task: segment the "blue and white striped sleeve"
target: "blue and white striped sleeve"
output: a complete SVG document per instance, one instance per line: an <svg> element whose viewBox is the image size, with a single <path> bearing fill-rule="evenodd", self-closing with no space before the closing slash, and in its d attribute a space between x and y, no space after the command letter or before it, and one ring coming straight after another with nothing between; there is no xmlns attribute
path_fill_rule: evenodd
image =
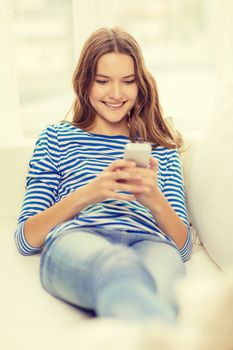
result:
<svg viewBox="0 0 233 350"><path fill-rule="evenodd" d="M168 154L166 171L164 184L162 192L179 217L185 224L187 228L187 237L183 247L179 249L181 256L183 261L187 261L190 258L192 250L192 241L191 234L190 223L187 212L184 187L183 174L181 166L179 154L177 150L169 150Z"/></svg>
<svg viewBox="0 0 233 350"><path fill-rule="evenodd" d="M32 247L26 240L24 233L24 229L25 221L23 221L19 223L15 232L15 241L18 248L18 249L22 255L32 255L40 252L41 250L41 248Z"/></svg>
<svg viewBox="0 0 233 350"><path fill-rule="evenodd" d="M18 219L18 225L14 235L16 244L21 254L26 255L32 255L41 251L41 248L32 247L28 243L24 235L24 225L26 220L30 217L40 212L53 205L56 201L58 188L60 183L59 162L59 151L57 133L55 128L51 125L41 132L35 146L35 148L31 159L29 163L29 168L26 180L26 191L23 202L19 218Z"/></svg>

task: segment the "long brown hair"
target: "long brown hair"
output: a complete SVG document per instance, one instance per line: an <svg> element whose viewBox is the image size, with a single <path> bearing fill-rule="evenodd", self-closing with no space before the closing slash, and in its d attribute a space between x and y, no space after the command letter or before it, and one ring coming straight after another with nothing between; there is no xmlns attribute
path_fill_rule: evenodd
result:
<svg viewBox="0 0 233 350"><path fill-rule="evenodd" d="M113 52L127 54L133 58L137 85L138 85L138 95L134 106L130 112L130 116L127 116L127 121L129 128L129 137L132 142L140 138L142 141L151 142L154 147L161 146L172 148L180 148L182 145L182 138L180 133L176 132L163 116L159 100L156 82L152 75L146 68L141 50L135 39L123 29L118 27L112 28L101 28L94 32L87 40L83 48L76 68L73 75L73 86L76 96L73 106L73 115L71 124L84 130L89 128L94 122L95 116L95 112L89 101L89 92L95 77L98 59L104 54Z"/></svg>

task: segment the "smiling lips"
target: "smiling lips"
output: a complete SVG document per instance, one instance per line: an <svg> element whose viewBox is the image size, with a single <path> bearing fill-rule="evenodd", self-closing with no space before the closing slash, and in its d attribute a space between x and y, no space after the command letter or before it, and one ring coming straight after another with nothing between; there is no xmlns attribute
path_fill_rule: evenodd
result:
<svg viewBox="0 0 233 350"><path fill-rule="evenodd" d="M104 105L113 110L119 109L124 105L126 101L118 103L112 103L104 102L103 100Z"/></svg>

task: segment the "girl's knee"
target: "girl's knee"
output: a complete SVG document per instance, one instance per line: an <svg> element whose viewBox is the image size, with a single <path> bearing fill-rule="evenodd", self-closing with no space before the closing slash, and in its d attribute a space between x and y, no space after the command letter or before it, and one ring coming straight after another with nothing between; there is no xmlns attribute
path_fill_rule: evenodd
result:
<svg viewBox="0 0 233 350"><path fill-rule="evenodd" d="M141 260L138 256L135 251L128 247L115 244L104 248L92 261L94 265L93 271L98 271L98 279L106 281L103 283L107 283L107 280L111 281L113 279L128 279L126 278L141 280L145 283L151 285L152 288L155 288L154 280L151 275L149 271ZM93 276L94 280L97 280L97 275Z"/></svg>
<svg viewBox="0 0 233 350"><path fill-rule="evenodd" d="M169 271L173 274L183 275L185 272L185 266L180 255L179 250L169 244L165 243L150 241L141 241L143 242L136 243L133 247L142 261L153 271L165 271L169 272Z"/></svg>

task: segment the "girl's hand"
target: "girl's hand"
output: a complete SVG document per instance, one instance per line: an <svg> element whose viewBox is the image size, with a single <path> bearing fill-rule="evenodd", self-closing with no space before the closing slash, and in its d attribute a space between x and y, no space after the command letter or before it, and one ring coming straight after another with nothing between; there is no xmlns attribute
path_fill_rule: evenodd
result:
<svg viewBox="0 0 233 350"><path fill-rule="evenodd" d="M107 199L112 198L120 200L132 201L136 200L134 194L139 194L144 192L144 186L136 180L140 180L140 176L136 170L136 165L134 162L122 159L113 162L93 180L82 188L86 190L84 194L88 201L88 205L101 202ZM126 194L118 193L118 191L122 192L130 192L133 194Z"/></svg>
<svg viewBox="0 0 233 350"><path fill-rule="evenodd" d="M159 192L159 190L157 184L157 175L158 161L152 157L150 157L150 163L149 168L143 168L139 167L131 168L126 169L128 173L133 174L139 177L138 179L131 179L127 180L127 183L132 184L137 184L142 186L142 191L136 192L134 192L134 197L135 195L136 200L149 209L152 207L156 197Z"/></svg>

